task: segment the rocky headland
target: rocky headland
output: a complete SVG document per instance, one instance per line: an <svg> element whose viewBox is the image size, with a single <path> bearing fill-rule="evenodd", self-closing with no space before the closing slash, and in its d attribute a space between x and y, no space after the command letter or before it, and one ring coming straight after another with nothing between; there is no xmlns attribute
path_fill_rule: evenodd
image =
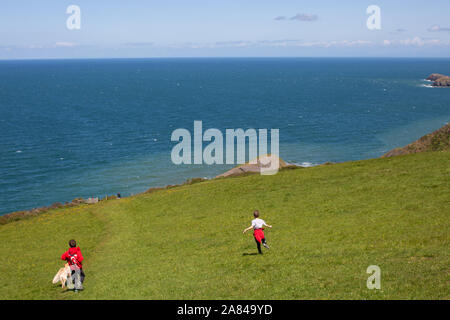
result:
<svg viewBox="0 0 450 320"><path fill-rule="evenodd" d="M437 87L450 87L450 77L448 76L436 73L432 73L426 80L433 81L433 82L432 86Z"/></svg>

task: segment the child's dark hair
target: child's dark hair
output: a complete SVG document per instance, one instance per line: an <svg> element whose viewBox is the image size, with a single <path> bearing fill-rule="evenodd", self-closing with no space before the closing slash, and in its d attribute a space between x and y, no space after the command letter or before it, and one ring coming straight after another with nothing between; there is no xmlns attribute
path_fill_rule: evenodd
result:
<svg viewBox="0 0 450 320"><path fill-rule="evenodd" d="M73 239L69 241L69 246L72 248L76 247L76 241Z"/></svg>
<svg viewBox="0 0 450 320"><path fill-rule="evenodd" d="M254 217L257 218L259 217L259 211L257 210L256 209L253 213Z"/></svg>

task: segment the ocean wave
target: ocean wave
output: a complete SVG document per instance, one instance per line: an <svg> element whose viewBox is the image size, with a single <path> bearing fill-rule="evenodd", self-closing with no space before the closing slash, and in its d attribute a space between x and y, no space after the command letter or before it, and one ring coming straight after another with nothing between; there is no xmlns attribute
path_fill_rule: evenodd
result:
<svg viewBox="0 0 450 320"><path fill-rule="evenodd" d="M292 164L302 167L313 167L318 165L317 163L305 162L298 163L294 162L292 162Z"/></svg>

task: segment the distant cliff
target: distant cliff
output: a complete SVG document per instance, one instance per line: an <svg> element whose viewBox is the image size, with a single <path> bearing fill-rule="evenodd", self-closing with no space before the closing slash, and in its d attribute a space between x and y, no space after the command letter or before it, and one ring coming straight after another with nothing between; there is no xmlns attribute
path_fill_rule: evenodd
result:
<svg viewBox="0 0 450 320"><path fill-rule="evenodd" d="M431 74L427 79L428 80L433 81L433 82L432 86L441 87L450 87L450 77L445 75L434 73L435 74Z"/></svg>
<svg viewBox="0 0 450 320"><path fill-rule="evenodd" d="M422 137L416 141L404 147L394 149L386 153L381 157L390 157L400 155L422 152L431 151L437 151L450 150L450 124L446 124L446 125L432 133L426 135Z"/></svg>

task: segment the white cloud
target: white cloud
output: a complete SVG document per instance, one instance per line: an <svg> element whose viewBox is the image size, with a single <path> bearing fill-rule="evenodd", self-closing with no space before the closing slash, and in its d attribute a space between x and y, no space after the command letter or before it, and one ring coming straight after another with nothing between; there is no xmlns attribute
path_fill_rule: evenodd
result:
<svg viewBox="0 0 450 320"><path fill-rule="evenodd" d="M404 40L400 40L400 44L408 46L414 45L412 46L423 46L425 43L426 42L419 37L415 37L413 38L408 38Z"/></svg>
<svg viewBox="0 0 450 320"><path fill-rule="evenodd" d="M31 44L27 46L26 47L26 48L33 49L42 49L46 47L44 45L36 44Z"/></svg>
<svg viewBox="0 0 450 320"><path fill-rule="evenodd" d="M72 47L76 46L76 44L71 42L56 42L54 45L54 47Z"/></svg>
<svg viewBox="0 0 450 320"><path fill-rule="evenodd" d="M279 21L283 20L287 20L306 21L314 21L318 20L318 15L315 14L299 13L289 18L286 16L278 16L273 19Z"/></svg>
<svg viewBox="0 0 450 320"><path fill-rule="evenodd" d="M421 47L426 46L435 46L446 45L450 45L450 41L448 41L437 39L422 38L415 36L417 37L403 39L401 40L385 40L383 41L383 45L388 46L392 45L411 46Z"/></svg>
<svg viewBox="0 0 450 320"><path fill-rule="evenodd" d="M148 47L152 47L156 44L153 42L129 42L131 43L127 43L123 44L124 47L131 48L139 48Z"/></svg>
<svg viewBox="0 0 450 320"><path fill-rule="evenodd" d="M289 48L298 47L311 48L315 47L320 48L343 47L348 47L393 46L418 47L445 46L450 45L450 40L445 40L429 38L422 38L417 36L409 38L397 40L386 39L379 42L375 42L367 40L340 40L318 41L307 41L299 39L262 40L256 41L243 40L237 41L228 41L205 43L193 43L195 42L178 43L163 45L155 45L161 47L167 46L173 48L189 48L193 49L210 48L251 48L274 47L284 47Z"/></svg>
<svg viewBox="0 0 450 320"><path fill-rule="evenodd" d="M338 41L327 41L313 42L309 42L299 43L298 46L305 47L323 47L327 48L332 47L347 47L360 46L371 45L372 43L371 41L361 40L342 40Z"/></svg>
<svg viewBox="0 0 450 320"><path fill-rule="evenodd" d="M191 43L193 42L172 44L166 45L172 48L189 48L193 49L204 48L229 48L258 47L322 47L326 48L331 47L344 47L363 46L372 45L373 41L361 40L350 40L328 41L320 41L310 42L299 39L283 39L279 40L269 40L249 41L245 40L239 41L228 41L209 43Z"/></svg>
<svg viewBox="0 0 450 320"><path fill-rule="evenodd" d="M314 21L318 20L318 16L315 14L311 14L299 13L294 16L290 18L290 20L307 21Z"/></svg>
<svg viewBox="0 0 450 320"><path fill-rule="evenodd" d="M450 28L448 27L442 27L438 25L435 25L428 28L429 33L430 32L450 32Z"/></svg>

